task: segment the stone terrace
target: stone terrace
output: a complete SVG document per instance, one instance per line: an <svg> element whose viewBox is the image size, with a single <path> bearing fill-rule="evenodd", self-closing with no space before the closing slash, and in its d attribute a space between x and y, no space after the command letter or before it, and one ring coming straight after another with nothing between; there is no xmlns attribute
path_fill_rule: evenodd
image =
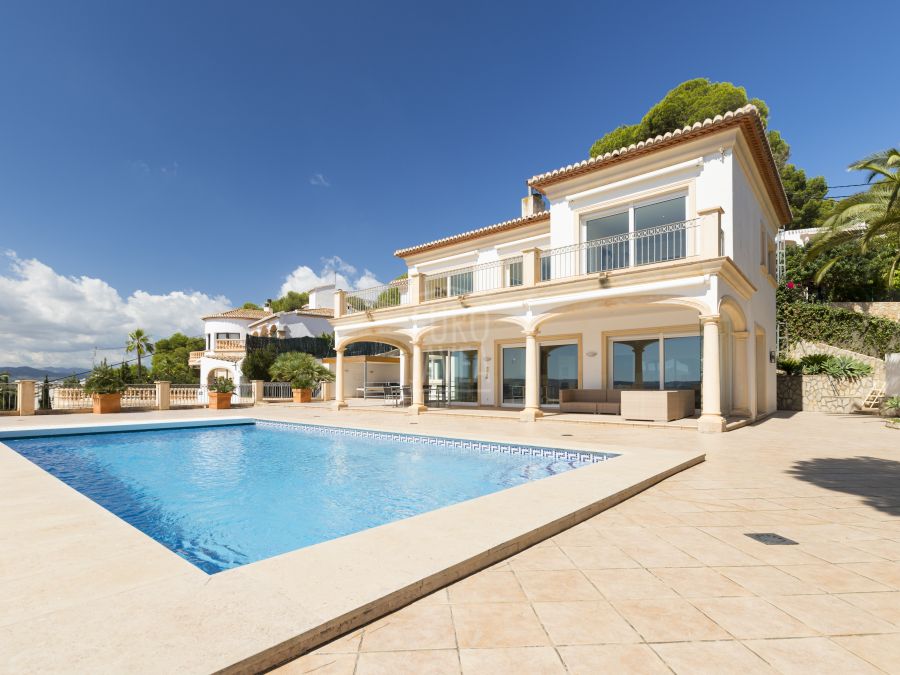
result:
<svg viewBox="0 0 900 675"><path fill-rule="evenodd" d="M704 446L708 460L556 537L455 584L282 667L278 673L517 673L872 673L900 671L900 434L870 417L801 413L777 416L754 426L713 438L661 430L575 430L576 437L594 436L600 441L683 447L685 443ZM798 545L768 546L745 537L746 532L773 532L797 541ZM427 414L420 419L419 430L427 433L430 425ZM537 423L536 427L550 433L551 424Z"/></svg>

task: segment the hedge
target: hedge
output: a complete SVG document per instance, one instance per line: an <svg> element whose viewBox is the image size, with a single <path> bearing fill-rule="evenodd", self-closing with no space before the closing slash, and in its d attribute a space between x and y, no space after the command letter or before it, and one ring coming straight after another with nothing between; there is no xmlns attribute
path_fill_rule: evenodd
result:
<svg viewBox="0 0 900 675"><path fill-rule="evenodd" d="M884 358L885 354L900 351L900 322L880 317L875 317L828 305L798 301L780 301L778 305L779 320L785 330L788 343L793 344L802 340L824 343L878 358Z"/></svg>

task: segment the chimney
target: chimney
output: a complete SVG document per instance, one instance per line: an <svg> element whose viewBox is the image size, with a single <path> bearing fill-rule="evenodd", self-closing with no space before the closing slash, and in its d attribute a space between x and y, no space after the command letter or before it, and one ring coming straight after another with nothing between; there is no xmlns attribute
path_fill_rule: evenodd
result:
<svg viewBox="0 0 900 675"><path fill-rule="evenodd" d="M535 215L544 211L545 211L545 208L542 196L540 194L529 191L529 195L522 199L521 204L521 214L523 218Z"/></svg>
<svg viewBox="0 0 900 675"><path fill-rule="evenodd" d="M269 314L274 313L271 307L272 301L271 299L267 299L263 307L264 311L268 312Z"/></svg>

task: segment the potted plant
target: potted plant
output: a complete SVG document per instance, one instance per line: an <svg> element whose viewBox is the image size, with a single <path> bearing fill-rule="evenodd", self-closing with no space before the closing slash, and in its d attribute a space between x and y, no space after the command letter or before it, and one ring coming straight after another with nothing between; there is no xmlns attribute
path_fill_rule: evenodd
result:
<svg viewBox="0 0 900 675"><path fill-rule="evenodd" d="M892 396L894 397L887 398L882 405L880 413L881 412L882 417L889 418L900 418L900 396Z"/></svg>
<svg viewBox="0 0 900 675"><path fill-rule="evenodd" d="M279 356L271 366L269 372L274 381L287 381L291 383L293 399L294 402L302 403L311 402L312 391L320 382L329 382L334 380L334 374L308 353L296 352L289 352Z"/></svg>
<svg viewBox="0 0 900 675"><path fill-rule="evenodd" d="M226 377L218 377L209 387L209 409L230 409L232 394L235 388L233 380Z"/></svg>
<svg viewBox="0 0 900 675"><path fill-rule="evenodd" d="M93 413L98 414L121 412L121 398L125 385L121 378L119 371L109 366L105 359L95 367L87 378L84 385L84 392L92 397L92 403Z"/></svg>

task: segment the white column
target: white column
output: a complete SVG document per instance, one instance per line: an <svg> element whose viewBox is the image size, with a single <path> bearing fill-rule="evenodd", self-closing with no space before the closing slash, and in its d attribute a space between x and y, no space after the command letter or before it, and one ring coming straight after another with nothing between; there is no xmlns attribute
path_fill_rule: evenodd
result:
<svg viewBox="0 0 900 675"><path fill-rule="evenodd" d="M713 433L725 431L725 421L721 413L721 396L719 316L715 315L700 316L703 327L703 342L702 407L701 416L698 422L698 430L703 433Z"/></svg>
<svg viewBox="0 0 900 675"><path fill-rule="evenodd" d="M336 349L335 374L335 396L333 405L333 409L340 410L347 407L344 397L344 366L343 362L344 352L343 348Z"/></svg>
<svg viewBox="0 0 900 675"><path fill-rule="evenodd" d="M424 369L422 344L420 340L412 341L412 381L411 390L412 403L408 410L409 414L419 414L427 409L424 403Z"/></svg>
<svg viewBox="0 0 900 675"><path fill-rule="evenodd" d="M748 365L749 361L748 345L749 331L735 331L732 333L733 341L732 402L732 413L738 415L750 417L749 385L750 381Z"/></svg>
<svg viewBox="0 0 900 675"><path fill-rule="evenodd" d="M536 336L537 331L525 331L526 344L525 353L526 366L525 399L525 408L520 414L520 419L524 421L533 421L543 415L539 405L539 390L540 384L539 353Z"/></svg>
<svg viewBox="0 0 900 675"><path fill-rule="evenodd" d="M405 350L400 350L399 361L399 382L400 386L407 386L409 381L409 353Z"/></svg>

